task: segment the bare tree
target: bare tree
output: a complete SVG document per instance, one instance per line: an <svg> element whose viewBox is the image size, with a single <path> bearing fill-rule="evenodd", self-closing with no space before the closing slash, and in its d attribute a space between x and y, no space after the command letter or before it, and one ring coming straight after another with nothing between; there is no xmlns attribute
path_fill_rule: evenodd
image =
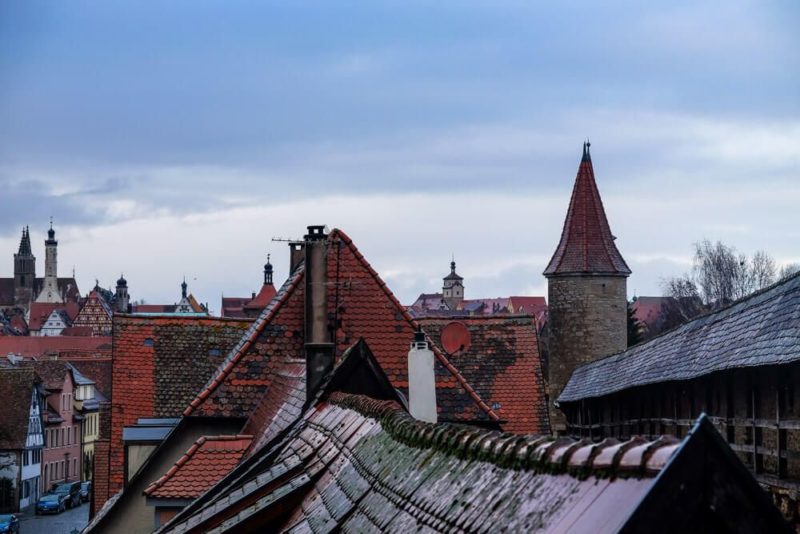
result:
<svg viewBox="0 0 800 534"><path fill-rule="evenodd" d="M782 266L779 272L778 277L779 280L784 280L792 276L800 271L800 264L796 263L789 263Z"/></svg>
<svg viewBox="0 0 800 534"><path fill-rule="evenodd" d="M735 248L719 242L713 243L706 239L694 245L693 269L687 274L662 281L664 296L673 297L679 313L685 320L707 309L714 309L746 296L775 282L777 269L774 259L764 251L758 251L749 259L745 254L737 253Z"/></svg>

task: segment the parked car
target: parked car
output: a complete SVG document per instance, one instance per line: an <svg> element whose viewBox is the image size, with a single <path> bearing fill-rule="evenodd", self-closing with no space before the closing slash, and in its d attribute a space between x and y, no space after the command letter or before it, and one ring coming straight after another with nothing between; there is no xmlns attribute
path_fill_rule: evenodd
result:
<svg viewBox="0 0 800 534"><path fill-rule="evenodd" d="M81 483L80 498L81 502L88 502L90 499L92 488L92 481L85 481Z"/></svg>
<svg viewBox="0 0 800 534"><path fill-rule="evenodd" d="M56 485L51 493L68 495L67 508L71 508L75 506L79 506L81 503L80 493L81 489L81 482L72 482L70 483L64 483Z"/></svg>
<svg viewBox="0 0 800 534"><path fill-rule="evenodd" d="M19 520L16 515L12 514L0 514L0 533L5 534L19 534Z"/></svg>
<svg viewBox="0 0 800 534"><path fill-rule="evenodd" d="M69 498L69 494L59 493L61 494L53 493L49 493L39 498L36 505L36 514L56 513L57 514L65 511Z"/></svg>

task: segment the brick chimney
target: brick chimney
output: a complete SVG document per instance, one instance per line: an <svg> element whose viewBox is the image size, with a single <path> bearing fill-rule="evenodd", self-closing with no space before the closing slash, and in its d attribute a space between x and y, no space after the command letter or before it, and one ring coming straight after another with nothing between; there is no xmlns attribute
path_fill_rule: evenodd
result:
<svg viewBox="0 0 800 534"><path fill-rule="evenodd" d="M289 242L290 250L290 260L289 273L293 272L296 267L303 261L304 257L304 242Z"/></svg>
<svg viewBox="0 0 800 534"><path fill-rule="evenodd" d="M307 371L307 400L311 398L326 375L332 370L334 362L334 344L331 339L327 314L327 237L324 231L324 225L308 226L308 234L304 236L302 249L305 253L305 351ZM293 256L295 248L291 247Z"/></svg>
<svg viewBox="0 0 800 534"><path fill-rule="evenodd" d="M429 347L423 332L418 330L415 335L408 354L409 410L412 417L421 421L432 423L437 423L436 387L434 369L434 355Z"/></svg>

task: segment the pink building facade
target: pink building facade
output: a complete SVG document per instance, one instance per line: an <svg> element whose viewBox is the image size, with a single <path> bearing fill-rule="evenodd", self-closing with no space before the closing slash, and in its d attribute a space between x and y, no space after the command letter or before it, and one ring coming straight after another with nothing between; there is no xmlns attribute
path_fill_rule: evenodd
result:
<svg viewBox="0 0 800 534"><path fill-rule="evenodd" d="M45 424L45 445L43 453L42 472L42 492L48 492L53 485L65 482L81 481L81 428L79 415L74 408L74 384L72 373L65 369L63 380L60 390L49 384L44 416Z"/></svg>

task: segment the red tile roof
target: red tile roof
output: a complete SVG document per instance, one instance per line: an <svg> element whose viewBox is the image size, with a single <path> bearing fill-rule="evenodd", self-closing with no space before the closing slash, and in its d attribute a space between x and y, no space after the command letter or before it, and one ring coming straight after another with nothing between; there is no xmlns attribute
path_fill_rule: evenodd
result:
<svg viewBox="0 0 800 534"><path fill-rule="evenodd" d="M628 276L631 272L617 248L604 211L603 204L595 180L592 163L587 144L585 144L583 157L579 167L569 207L558 247L544 272L545 276L564 274L603 274Z"/></svg>
<svg viewBox="0 0 800 534"><path fill-rule="evenodd" d="M328 237L331 249L328 255L328 295L329 315L336 317L341 325L336 333L337 351L339 356L360 337L364 339L394 387L407 394L408 382L408 367L407 358L408 348L418 324L398 301L385 283L357 249L350 238L342 230L334 229ZM437 402L440 419L458 421L499 420L497 416L448 358L434 343L432 348L436 358Z"/></svg>
<svg viewBox="0 0 800 534"><path fill-rule="evenodd" d="M41 303L35 302L30 305L29 320L29 329L36 331L40 330L51 313L55 310L64 310L66 313L70 322L73 321L80 311L79 305L75 302L59 303Z"/></svg>
<svg viewBox="0 0 800 534"><path fill-rule="evenodd" d="M66 361L58 360L40 360L38 361L26 360L19 363L20 367L33 369L40 378L47 389L53 391L59 391L63 389L65 379L69 374L71 380L71 373Z"/></svg>
<svg viewBox="0 0 800 534"><path fill-rule="evenodd" d="M247 332L227 355L209 382L199 392L183 412L185 417L198 411L198 415L247 417L261 400L272 379L272 374L267 370L273 365L282 365L303 357L304 342L303 338L304 288L301 283L304 271L301 265L287 280L270 303L253 323Z"/></svg>
<svg viewBox="0 0 800 534"><path fill-rule="evenodd" d="M246 317L244 310L244 305L252 299L252 297L223 297L221 300L221 317L237 317L242 318Z"/></svg>
<svg viewBox="0 0 800 534"><path fill-rule="evenodd" d="M15 330L22 335L26 335L29 330L27 323L23 315L17 314L12 317L10 321L10 326Z"/></svg>
<svg viewBox="0 0 800 534"><path fill-rule="evenodd" d="M513 309L513 313L520 314L524 314L536 317L547 311L547 304L545 298L542 296L512 296L508 298Z"/></svg>
<svg viewBox="0 0 800 534"><path fill-rule="evenodd" d="M306 397L306 365L304 360L297 360L294 362L288 361L279 366L274 366L271 370L271 383L269 388L253 411L243 429L246 434L251 434L255 436L248 451L248 455L269 443L301 416Z"/></svg>
<svg viewBox="0 0 800 534"><path fill-rule="evenodd" d="M441 338L443 330L450 324L463 324L468 328L470 342L468 347L448 356L461 372L467 381L494 410L503 421L502 430L515 433L550 433L544 381L535 325L531 317L491 316L486 317L427 318L418 320L426 334L438 345L442 347Z"/></svg>
<svg viewBox="0 0 800 534"><path fill-rule="evenodd" d="M236 466L251 442L253 436L245 435L233 436L201 436L174 465L161 477L147 487L144 491L145 495L152 498L171 499L194 499L216 483Z"/></svg>
<svg viewBox="0 0 800 534"><path fill-rule="evenodd" d="M177 417L192 398L206 383L223 358L231 349L250 325L251 321L200 316L146 316L114 314L112 392L111 450L110 487L112 493L121 488L123 480L123 450L122 435L123 427L134 424L141 417Z"/></svg>
<svg viewBox="0 0 800 534"><path fill-rule="evenodd" d="M407 391L407 354L409 344L417 325L374 270L369 265L345 233L334 229L327 238L330 249L327 256L328 296L329 316L337 318L340 325L336 332L337 357L362 336L394 386ZM254 410L272 381L271 367L289 365L304 357L304 303L303 270L302 265L290 277L241 341L221 365L216 375L183 412L185 416L197 413L208 416L247 416ZM498 417L439 349L434 347L436 357L437 397L441 417L445 420L470 421L498 421Z"/></svg>
<svg viewBox="0 0 800 534"><path fill-rule="evenodd" d="M661 317L663 313L665 304L673 299L670 297L649 297L645 296L636 298L631 305L634 318L648 328L654 328Z"/></svg>
<svg viewBox="0 0 800 534"><path fill-rule="evenodd" d="M4 406L0 413L0 450L15 450L24 448L26 443L33 388L40 380L31 367L5 369L0 367L0 390L5 401Z"/></svg>
<svg viewBox="0 0 800 534"><path fill-rule="evenodd" d="M62 336L80 336L85 337L93 335L93 331L92 327L88 326L71 326L63 329L60 334Z"/></svg>
<svg viewBox="0 0 800 534"><path fill-rule="evenodd" d="M255 298L251 300L244 305L244 309L250 309L259 310L265 308L276 295L276 288L271 284L264 284Z"/></svg>
<svg viewBox="0 0 800 534"><path fill-rule="evenodd" d="M111 338L99 336L91 337L69 336L1 336L0 341L0 356L4 356L10 353L18 354L26 358L37 358L55 356L60 358L80 356L89 357L107 357L111 355Z"/></svg>

